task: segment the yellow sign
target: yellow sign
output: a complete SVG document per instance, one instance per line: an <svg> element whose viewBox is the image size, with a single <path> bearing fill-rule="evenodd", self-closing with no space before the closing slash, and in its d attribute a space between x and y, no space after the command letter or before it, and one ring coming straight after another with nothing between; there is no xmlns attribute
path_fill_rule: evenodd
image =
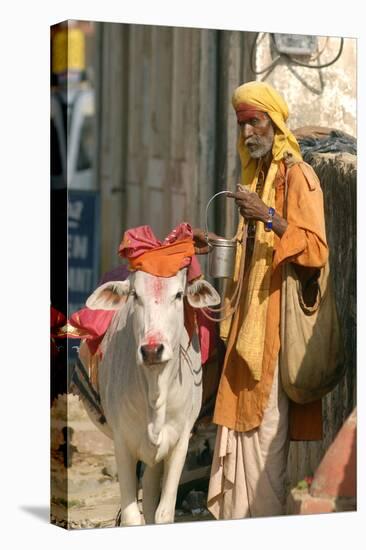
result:
<svg viewBox="0 0 366 550"><path fill-rule="evenodd" d="M63 73L69 70L83 71L85 68L85 37L83 31L77 28L65 28L55 33L52 44L52 72L55 74Z"/></svg>

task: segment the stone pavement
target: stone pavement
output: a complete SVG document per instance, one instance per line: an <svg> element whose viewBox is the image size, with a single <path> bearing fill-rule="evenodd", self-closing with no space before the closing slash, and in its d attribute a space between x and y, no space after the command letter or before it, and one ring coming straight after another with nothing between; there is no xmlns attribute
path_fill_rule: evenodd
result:
<svg viewBox="0 0 366 550"><path fill-rule="evenodd" d="M119 488L114 453L113 442L99 431L90 420L78 397L70 395L60 397L52 412L51 449L52 523L71 529L103 527L114 527L119 507ZM343 426L315 472L313 479L302 482L290 491L287 503L287 514L314 514L356 510L356 408ZM215 428L211 425L200 429L192 439L178 494L175 522L213 520L212 515L206 510L207 489L215 437ZM66 402L68 413L68 426L73 429L71 441L74 451L72 457L71 467L66 468L63 463L62 447L64 440L63 429L66 424ZM141 503L142 495L140 490L139 497Z"/></svg>
<svg viewBox="0 0 366 550"><path fill-rule="evenodd" d="M52 417L51 432L51 522L59 526L70 529L105 527L113 527L119 510L120 498L113 442L107 437L91 422L78 396L67 394L59 397L51 412ZM178 495L175 522L191 521L206 521L213 518L205 507L209 474L216 429L212 426L201 426L191 440L185 467L182 475ZM64 431L67 416L67 427L72 429L71 436L72 456L66 469L64 462ZM138 498L141 507L142 493L140 488Z"/></svg>

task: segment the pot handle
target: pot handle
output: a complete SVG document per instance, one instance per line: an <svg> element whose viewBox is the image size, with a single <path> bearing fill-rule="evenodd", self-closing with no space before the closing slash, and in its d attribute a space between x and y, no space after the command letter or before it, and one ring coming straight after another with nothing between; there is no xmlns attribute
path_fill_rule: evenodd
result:
<svg viewBox="0 0 366 550"><path fill-rule="evenodd" d="M208 225L208 210L211 203L217 196L224 194L229 194L230 192L229 190L225 190L217 193L211 197L206 206L205 217L205 235L208 246L213 246L209 243L208 238L208 232L209 234ZM232 241L235 237L234 235L233 239L231 239Z"/></svg>

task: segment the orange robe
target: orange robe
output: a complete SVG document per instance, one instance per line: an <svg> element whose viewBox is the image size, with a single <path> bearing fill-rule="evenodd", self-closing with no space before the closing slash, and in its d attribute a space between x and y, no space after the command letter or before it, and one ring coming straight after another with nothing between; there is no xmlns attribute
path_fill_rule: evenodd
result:
<svg viewBox="0 0 366 550"><path fill-rule="evenodd" d="M233 319L227 342L227 349L221 378L217 396L213 422L241 432L253 429L260 425L268 401L273 379L274 371L280 348L280 304L282 275L281 262L289 261L302 266L315 268L324 266L328 258L328 249L326 241L323 202L323 196L318 179L308 166L305 176L301 168L295 164L288 171L288 226L281 238L275 236L270 292L267 316L261 380L255 381L243 359L237 354L235 346L238 330L242 323L242 311L239 307ZM322 438L322 421L321 400L305 405L299 405L290 401L289 418L290 437L294 440L313 440ZM283 216L285 177L285 165L281 161L275 180L275 207L278 214Z"/></svg>

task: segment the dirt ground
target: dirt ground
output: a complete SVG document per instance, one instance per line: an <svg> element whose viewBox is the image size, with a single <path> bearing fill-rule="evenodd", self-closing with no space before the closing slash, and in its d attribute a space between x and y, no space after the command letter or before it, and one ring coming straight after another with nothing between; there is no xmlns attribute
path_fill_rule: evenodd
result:
<svg viewBox="0 0 366 550"><path fill-rule="evenodd" d="M59 396L51 411L51 522L61 527L72 529L114 527L119 509L119 486L114 455L113 442L95 427L89 418L78 396L70 395ZM206 507L207 487L215 433L215 429L212 425L207 427L200 427L196 434L192 437L189 451L178 494L175 522L191 521L205 521L214 519ZM73 430L69 435L69 445L67 454L65 443L65 425ZM142 492L140 488L138 498L141 507Z"/></svg>

